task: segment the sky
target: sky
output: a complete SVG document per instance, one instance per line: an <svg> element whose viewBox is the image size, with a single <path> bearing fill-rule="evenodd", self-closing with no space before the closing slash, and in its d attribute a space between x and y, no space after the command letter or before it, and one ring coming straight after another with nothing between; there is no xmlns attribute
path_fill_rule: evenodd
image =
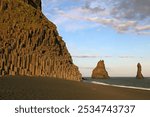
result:
<svg viewBox="0 0 150 117"><path fill-rule="evenodd" d="M150 23L150 0L42 0L43 13L49 20L56 24L58 32L63 38L72 57L74 64L78 66L80 71L84 77L91 77L92 71L96 66L99 60L104 60L106 69L111 77L119 76L123 77L136 76L137 70L137 63L141 63L142 67L142 74L146 77L150 76Z"/></svg>

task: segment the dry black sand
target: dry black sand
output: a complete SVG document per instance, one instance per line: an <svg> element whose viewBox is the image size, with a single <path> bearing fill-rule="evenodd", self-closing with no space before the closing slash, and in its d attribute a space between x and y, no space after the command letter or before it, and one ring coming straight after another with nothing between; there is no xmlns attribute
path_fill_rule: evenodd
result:
<svg viewBox="0 0 150 117"><path fill-rule="evenodd" d="M133 89L120 88L116 87L106 86L94 84L80 82L74 81L70 81L59 79L49 78L43 77L34 77L18 76L14 76L16 77L8 76L10 77L0 78L0 99L3 100L17 100L44 100L69 100L88 99L99 99L97 100L106 99L127 99L125 100L132 99L140 99L138 100L145 99L150 99L150 91Z"/></svg>

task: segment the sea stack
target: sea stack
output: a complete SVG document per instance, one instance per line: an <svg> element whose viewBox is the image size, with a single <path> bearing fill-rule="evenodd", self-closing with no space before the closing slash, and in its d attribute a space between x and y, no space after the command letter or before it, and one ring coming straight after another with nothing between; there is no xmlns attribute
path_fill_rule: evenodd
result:
<svg viewBox="0 0 150 117"><path fill-rule="evenodd" d="M142 74L142 67L140 63L138 63L137 66L137 74L136 78L139 79L143 79L144 78Z"/></svg>
<svg viewBox="0 0 150 117"><path fill-rule="evenodd" d="M108 74L105 68L104 60L100 60L97 64L96 68L93 70L92 74L92 78L96 78L105 79L109 78Z"/></svg>
<svg viewBox="0 0 150 117"><path fill-rule="evenodd" d="M55 78L60 78L70 80L74 80L78 81L82 78L81 74L78 69L78 67L74 65L71 56L66 47L66 45L62 38L57 31L57 27L50 21L44 16L41 10L41 0L0 0L0 76L10 75L14 75L37 76L43 76Z"/></svg>

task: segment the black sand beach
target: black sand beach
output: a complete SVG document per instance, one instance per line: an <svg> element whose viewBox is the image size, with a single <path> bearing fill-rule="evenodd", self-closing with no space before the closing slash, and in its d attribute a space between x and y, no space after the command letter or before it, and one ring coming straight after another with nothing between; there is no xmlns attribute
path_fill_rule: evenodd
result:
<svg viewBox="0 0 150 117"><path fill-rule="evenodd" d="M70 81L59 79L50 78L44 77L43 78L39 77L35 77L17 76L8 76L10 77L0 78L0 99L3 100L109 100L130 100L141 100L150 99L150 91L134 89L122 88L117 87L107 86L96 84L87 83L74 81Z"/></svg>

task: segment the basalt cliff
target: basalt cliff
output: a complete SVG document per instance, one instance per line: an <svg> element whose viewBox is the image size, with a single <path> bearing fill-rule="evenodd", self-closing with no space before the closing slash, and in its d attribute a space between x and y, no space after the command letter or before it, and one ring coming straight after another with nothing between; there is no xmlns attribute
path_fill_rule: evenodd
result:
<svg viewBox="0 0 150 117"><path fill-rule="evenodd" d="M0 76L15 75L38 76L45 76L49 77L66 79L71 80L81 80L81 75L77 67L73 63L72 59L61 36L57 33L57 27L42 14L41 7L41 0L0 0Z"/></svg>

